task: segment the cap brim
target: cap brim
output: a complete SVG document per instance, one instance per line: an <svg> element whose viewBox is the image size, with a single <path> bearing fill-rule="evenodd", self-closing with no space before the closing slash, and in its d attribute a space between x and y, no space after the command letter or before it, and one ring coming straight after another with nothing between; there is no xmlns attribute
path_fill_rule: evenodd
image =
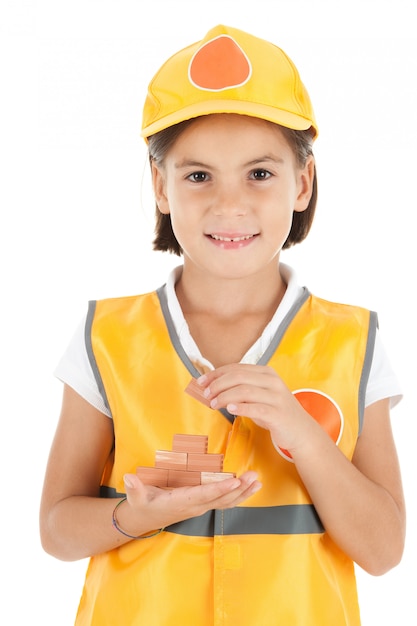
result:
<svg viewBox="0 0 417 626"><path fill-rule="evenodd" d="M142 129L141 136L146 138L158 132L181 122L201 116L206 115L220 113L232 113L251 116L272 122L294 130L307 130L311 127L314 132L313 137L315 138L318 133L315 123L311 120L287 111L256 103L234 100L223 100L222 99L196 103L183 108L152 123Z"/></svg>

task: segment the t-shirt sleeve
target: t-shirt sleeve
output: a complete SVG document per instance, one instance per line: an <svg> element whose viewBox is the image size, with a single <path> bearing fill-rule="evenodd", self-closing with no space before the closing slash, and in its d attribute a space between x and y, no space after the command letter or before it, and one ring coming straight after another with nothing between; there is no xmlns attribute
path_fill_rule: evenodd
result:
<svg viewBox="0 0 417 626"><path fill-rule="evenodd" d="M400 383L394 371L380 336L379 330L377 330L375 341L374 352L365 397L365 407L366 407L381 399L390 398L391 409L402 399L403 394Z"/></svg>
<svg viewBox="0 0 417 626"><path fill-rule="evenodd" d="M90 404L107 416L112 417L101 396L88 356L85 341L85 337L86 317L84 317L79 324L63 355L57 365L54 371L54 375L62 382L68 385Z"/></svg>

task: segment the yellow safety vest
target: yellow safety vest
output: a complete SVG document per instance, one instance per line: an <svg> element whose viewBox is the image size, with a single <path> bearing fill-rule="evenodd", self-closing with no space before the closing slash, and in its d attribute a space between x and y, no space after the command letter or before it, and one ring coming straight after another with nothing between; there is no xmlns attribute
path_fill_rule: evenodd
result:
<svg viewBox="0 0 417 626"><path fill-rule="evenodd" d="M209 453L224 453L224 470L238 474L255 469L264 487L240 506L230 510L217 510L171 526L155 537L130 542L91 559L75 625L82 626L359 626L360 621L353 562L329 538L289 455L274 448L268 432L243 416L233 417L224 410L215 412L184 392L192 376L199 375L180 345L167 306L164 290L134 297L109 299L90 303L86 337L90 360L100 388L114 420L115 448L102 479L102 497L119 497L124 494L123 475L141 465L153 466L156 449L171 449L174 433L208 434ZM364 396L372 356L377 316L365 309L323 301L305 292L293 306L259 363L271 365L314 417L320 421L349 460L353 455L363 416Z"/></svg>

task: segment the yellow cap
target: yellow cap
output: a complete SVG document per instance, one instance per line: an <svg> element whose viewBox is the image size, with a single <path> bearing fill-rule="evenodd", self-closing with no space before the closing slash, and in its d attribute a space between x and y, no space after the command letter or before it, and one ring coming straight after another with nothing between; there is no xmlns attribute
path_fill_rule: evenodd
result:
<svg viewBox="0 0 417 626"><path fill-rule="evenodd" d="M319 134L310 98L293 63L281 49L273 44L237 29L220 24L209 31L203 40L184 49L170 57L155 75L150 83L143 111L142 136L146 138L155 133L185 120L212 113L237 113L264 119L298 131L312 128L314 136Z"/></svg>

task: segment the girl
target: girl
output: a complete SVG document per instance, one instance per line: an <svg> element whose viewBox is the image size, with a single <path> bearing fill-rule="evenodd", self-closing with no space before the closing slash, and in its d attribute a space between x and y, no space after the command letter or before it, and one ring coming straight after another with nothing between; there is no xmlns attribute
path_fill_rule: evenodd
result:
<svg viewBox="0 0 417 626"><path fill-rule="evenodd" d="M56 370L64 385L62 410L47 469L41 506L41 537L45 550L64 561L91 557L76 622L78 626L136 625L321 626L359 626L360 620L353 563L378 576L399 563L404 546L405 512L399 467L390 425L390 408L402 394L381 344L375 314L360 307L324 301L298 285L293 270L279 261L281 250L302 241L309 232L315 211L317 182L312 146L318 131L309 97L291 60L275 45L233 28L218 25L199 42L170 57L151 82L144 108L142 133L148 144L157 212L155 248L183 256L183 263L155 293L91 302L88 314ZM174 434L208 435L208 452L222 455L225 480L167 489L147 484L137 468L154 465L156 450L171 450Z"/></svg>

